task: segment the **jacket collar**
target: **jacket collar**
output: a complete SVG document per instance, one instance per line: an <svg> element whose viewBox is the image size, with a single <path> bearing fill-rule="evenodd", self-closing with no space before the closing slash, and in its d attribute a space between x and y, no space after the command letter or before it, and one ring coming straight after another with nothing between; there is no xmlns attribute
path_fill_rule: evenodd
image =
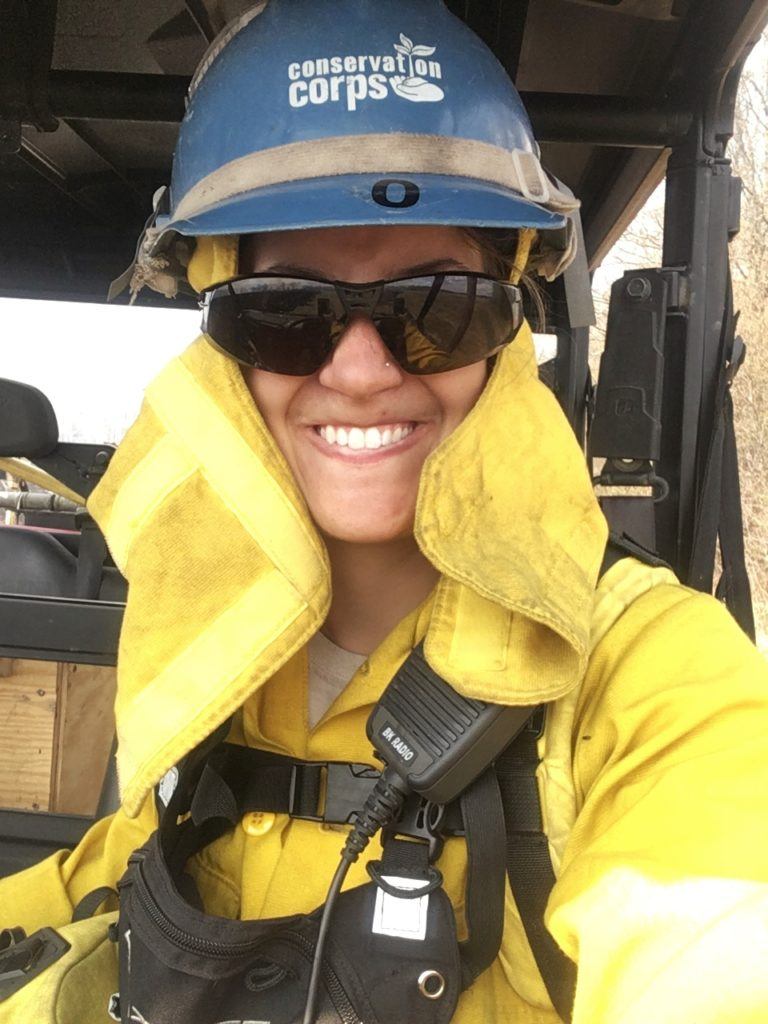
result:
<svg viewBox="0 0 768 1024"><path fill-rule="evenodd" d="M147 388L145 406L88 503L130 585L118 666L118 763L126 812L136 814L148 790L174 764L292 660L325 619L331 596L327 556L286 464L257 411L237 365L200 338ZM432 601L385 641L376 659L396 664L426 631L426 654L435 669L464 694L491 701L532 704L558 697L577 684L586 664L593 591L607 534L580 451L554 399L538 380L530 330L526 326L499 358L484 393L463 424L429 457L422 474L414 534L425 555L443 575ZM367 702L382 684L378 670L343 694L337 712Z"/></svg>

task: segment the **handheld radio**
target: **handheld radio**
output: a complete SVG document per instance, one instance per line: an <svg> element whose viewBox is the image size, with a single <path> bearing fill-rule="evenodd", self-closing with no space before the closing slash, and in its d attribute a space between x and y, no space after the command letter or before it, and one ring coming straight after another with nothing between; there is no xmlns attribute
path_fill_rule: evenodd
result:
<svg viewBox="0 0 768 1024"><path fill-rule="evenodd" d="M430 667L424 656L423 645L418 645L400 667L371 714L366 727L367 733L385 767L371 794L358 815L341 854L341 861L330 887L319 929L303 1024L313 1024L324 948L333 908L350 865L358 859L373 835L396 820L406 798L413 792L436 804L449 803L470 786L523 729L534 711L533 707L495 705L461 696Z"/></svg>

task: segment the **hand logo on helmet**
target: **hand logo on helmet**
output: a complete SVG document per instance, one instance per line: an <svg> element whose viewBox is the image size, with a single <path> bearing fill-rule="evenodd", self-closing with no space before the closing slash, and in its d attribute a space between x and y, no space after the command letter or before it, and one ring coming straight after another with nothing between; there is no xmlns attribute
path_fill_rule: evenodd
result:
<svg viewBox="0 0 768 1024"><path fill-rule="evenodd" d="M401 33L400 38L402 46L395 44L395 50L408 59L409 67L409 74L407 78L398 76L393 78L391 82L393 90L397 95L414 102L438 102L445 98L445 94L441 87L420 76L417 72L428 68L427 62L422 59L414 62L414 57L419 58L429 57L435 53L436 47L420 46L415 46L411 40Z"/></svg>
<svg viewBox="0 0 768 1024"><path fill-rule="evenodd" d="M289 90L288 95L290 106L296 109L338 102L345 103L348 111L355 111L365 100L385 100L391 91L397 95L412 102L439 102L445 98L445 92L433 79L442 79L442 68L439 61L426 59L436 53L436 47L416 45L405 35L400 34L401 44L394 44L397 55L354 55L323 57L291 63L288 67Z"/></svg>

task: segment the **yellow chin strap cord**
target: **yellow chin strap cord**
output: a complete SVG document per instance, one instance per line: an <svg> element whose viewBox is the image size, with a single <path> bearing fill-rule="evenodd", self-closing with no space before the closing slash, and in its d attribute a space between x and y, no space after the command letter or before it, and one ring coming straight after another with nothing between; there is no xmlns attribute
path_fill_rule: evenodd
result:
<svg viewBox="0 0 768 1024"><path fill-rule="evenodd" d="M517 285L526 269L529 260L532 247L537 235L536 230L531 228L519 228L517 247L514 262L509 276L510 283Z"/></svg>
<svg viewBox="0 0 768 1024"><path fill-rule="evenodd" d="M199 236L187 268L187 278L193 289L199 293L225 281L230 280L238 275L239 236L235 235L225 236Z"/></svg>

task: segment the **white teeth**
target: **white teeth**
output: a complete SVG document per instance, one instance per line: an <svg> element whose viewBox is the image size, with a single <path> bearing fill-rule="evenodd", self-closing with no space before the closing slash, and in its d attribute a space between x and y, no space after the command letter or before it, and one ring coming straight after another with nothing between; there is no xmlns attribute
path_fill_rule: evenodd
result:
<svg viewBox="0 0 768 1024"><path fill-rule="evenodd" d="M366 446L366 440L364 431L357 427L350 428L348 439L348 446L354 450L363 450Z"/></svg>
<svg viewBox="0 0 768 1024"><path fill-rule="evenodd" d="M364 428L356 427L345 428L328 425L319 427L318 432L328 444L350 449L354 451L367 450L376 450L396 444L410 435L415 428L413 424L403 426L379 428L375 427Z"/></svg>

